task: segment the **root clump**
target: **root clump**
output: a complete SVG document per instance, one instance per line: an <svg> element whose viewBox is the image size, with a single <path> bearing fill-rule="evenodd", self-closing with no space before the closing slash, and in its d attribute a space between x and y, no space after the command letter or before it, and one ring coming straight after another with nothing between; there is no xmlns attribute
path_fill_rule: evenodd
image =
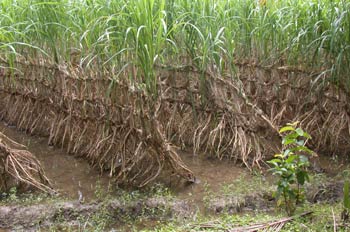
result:
<svg viewBox="0 0 350 232"><path fill-rule="evenodd" d="M235 75L227 73L220 74L209 68L204 73L194 67L184 68L157 66L157 94L150 94L137 81L121 77L117 79L109 78L112 74L106 72L104 78L92 71L18 62L17 67L21 72L10 73L4 70L0 84L1 92L1 118L31 133L38 133L49 137L49 144L64 146L71 154L79 154L102 171L106 171L120 183L143 186L153 181L163 172L181 177L190 182L195 182L194 174L183 162L176 151L177 148L193 147L193 153L203 152L222 159L227 158L244 163L249 168L254 166L261 167L266 159L279 150L280 138L278 132L280 126L292 121L300 121L302 127L313 136L311 147L316 151L334 154L346 153L350 148L348 140L350 123L346 93L335 89L330 82L322 84L312 82L320 79L320 73L276 67L267 67L254 66L248 62L237 65L238 69ZM135 72L132 66L123 70L120 76L128 76ZM202 79L203 74L206 78L204 85ZM324 74L323 79L329 78ZM205 86L205 91L200 90Z"/></svg>
<svg viewBox="0 0 350 232"><path fill-rule="evenodd" d="M51 194L55 192L51 186L50 182L46 176L39 162L35 156L25 149L23 145L17 143L6 136L0 132L0 191L8 191L10 187L21 186L25 188L31 187L42 191Z"/></svg>

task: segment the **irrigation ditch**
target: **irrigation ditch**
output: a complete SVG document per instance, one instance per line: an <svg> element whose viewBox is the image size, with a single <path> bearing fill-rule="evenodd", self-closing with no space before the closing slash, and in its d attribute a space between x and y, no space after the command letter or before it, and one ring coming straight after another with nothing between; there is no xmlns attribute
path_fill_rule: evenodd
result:
<svg viewBox="0 0 350 232"><path fill-rule="evenodd" d="M144 92L134 90L131 83L120 83L115 80L95 78L77 71L70 71L70 75L58 67L48 67L41 65L31 65L20 63L21 71L9 72L3 70L0 84L1 92L1 115L3 120L24 132L37 136L46 136L48 145L64 148L67 152L88 161L94 169L109 176L121 186L142 186L164 180L164 176L170 176L170 184L183 178L182 186L204 180L196 174L203 168L210 172L219 172L220 165L214 171L202 164L194 172L189 158L181 154L181 148L193 148L190 156L206 153L205 159L230 160L229 165L243 165L249 169L264 168L266 159L270 158L279 148L280 138L276 129L285 122L298 120L313 136L311 147L321 155L346 153L349 145L347 139L349 130L346 95L329 83L318 89L308 90L315 87L312 77L320 74L283 67L275 68L259 67L246 63L240 65L239 79L225 77L208 78L207 99L203 100L198 89L200 79L197 71L189 67L159 67L159 92L156 98L147 96ZM161 197L136 199L131 202L124 202L114 199L103 202L79 203L79 201L72 201L24 206L0 206L0 215L3 228L35 228L39 225L44 227L55 222L58 217L74 226L79 225L82 218L88 218L108 208L108 217L116 219L122 215L136 217L151 212L150 217L158 216L164 218L193 216L198 208L214 214L259 211L271 211L275 204L271 191L265 189L252 194L217 196L205 203L203 194L199 196L200 201L192 201L188 198L165 200ZM342 182L310 186L307 197L310 202L339 201L342 195ZM6 147L17 148L22 152L24 147L5 136L8 142ZM8 170L8 162L3 162L4 170ZM234 179L238 176L227 175L227 178Z"/></svg>
<svg viewBox="0 0 350 232"><path fill-rule="evenodd" d="M66 147L68 153L77 154L85 158L102 171L108 171L110 176L114 176L117 182L143 186L155 179L163 170L169 170L190 182L195 182L195 176L178 155L174 146L193 148L193 153L204 152L220 158L228 158L242 162L248 167L261 166L265 160L278 151L280 139L276 129L285 122L300 121L302 126L314 137L311 146L316 152L341 155L349 151L349 117L347 95L327 82L323 85L315 85L312 78L315 74L292 70L281 67L265 69L246 64L241 66L238 78L208 77L206 100L199 94L200 78L195 70L184 72L183 68L174 71L162 70L159 75L159 90L158 97L147 96L144 92L133 88L133 83L119 83L124 81L95 77L91 74L82 73L77 70L64 71L56 67L48 67L41 65L19 64L18 71L10 72L3 70L0 84L1 92L1 118L27 132L48 136L49 144Z"/></svg>
<svg viewBox="0 0 350 232"><path fill-rule="evenodd" d="M104 222L130 215L150 214L196 218L198 211L234 214L243 211L269 211L271 204L277 203L271 193L267 162L288 145L310 154L309 148L317 154L311 158L314 171L312 178L319 179L318 172L324 172L332 178L313 182L306 192L308 202L339 201L344 179L336 179L347 167L350 148L350 83L349 79L350 55L350 3L346 1L252 1L241 0L223 1L196 0L186 1L147 0L123 1L82 0L78 1L19 1L3 0L0 5L0 67L0 121L8 125L0 129L0 188L1 194L0 227L13 227L18 223L25 230L32 221L39 225L48 225L53 221L74 221L81 227L82 218ZM63 191L69 197L61 201L47 202L35 201L28 205L18 205L17 191L30 192L34 189L54 197ZM87 200L97 186L95 176L103 187L111 185L128 193L94 201ZM295 130L292 144L285 144L278 129L290 122L298 123L299 133ZM163 190L151 190L160 182L178 194L176 198L164 198ZM302 175L302 183L309 177L305 169L309 162L299 155L301 169L293 176ZM337 229L333 208L327 208L333 223ZM289 148L283 151L291 160L296 159ZM30 139L16 135L12 126ZM145 196L134 197L135 191L144 191ZM281 229L286 220L274 228ZM211 228L215 223L200 225ZM272 162L283 162L277 158Z"/></svg>

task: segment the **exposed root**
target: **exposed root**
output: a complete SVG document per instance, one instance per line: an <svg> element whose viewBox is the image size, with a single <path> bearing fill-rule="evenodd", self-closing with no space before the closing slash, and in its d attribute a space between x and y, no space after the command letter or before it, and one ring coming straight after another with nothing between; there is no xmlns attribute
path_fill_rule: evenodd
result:
<svg viewBox="0 0 350 232"><path fill-rule="evenodd" d="M182 148L192 146L194 153L203 152L214 155L220 159L227 158L242 162L248 167L256 166L260 167L264 160L279 150L280 142L278 128L290 121L300 121L302 127L313 136L311 147L318 152L337 153L347 153L350 149L350 125L348 96L329 82L314 83L328 77L320 74L294 68L282 67L264 67L245 62L237 63L238 69L236 73L219 73L213 66L204 72L190 66L178 67L160 67L157 97L149 96L138 83L127 78L136 73L136 67L124 68L118 80L108 78L113 74L107 72L103 76L90 70L83 71L66 67L52 67L19 63L16 69L22 72L14 74L15 82L10 73L2 72L4 76L0 82L2 93L0 116L31 133L39 133L49 136L49 143L66 147L69 152L82 155L102 171L106 170L120 182L126 182L142 186L154 180L167 167L173 172L189 181L195 180L193 174L180 159L176 152L174 144Z"/></svg>
<svg viewBox="0 0 350 232"><path fill-rule="evenodd" d="M207 100L202 103L199 87L199 76L194 73L190 73L192 82L187 81L189 78L185 75L176 77L176 82L169 83L163 88L168 88L163 93L163 100L169 102L168 110L163 110L166 112L171 112L171 120L166 122L167 134L172 136L183 143L191 144L195 153L201 151L215 155L220 159L229 158L242 161L248 167L255 165L259 166L263 160L265 151L277 150L277 148L272 142L268 143L269 137L274 136L278 138L277 127L257 104L250 102L249 97L245 95L242 84L239 80L229 79L225 79L208 74L209 78L207 84L210 88L207 89ZM272 135L265 136L265 133L272 129Z"/></svg>
<svg viewBox="0 0 350 232"><path fill-rule="evenodd" d="M0 133L0 190L5 191L10 187L8 183L12 177L15 182L26 185L33 187L47 193L54 193L50 183L43 170L39 162L31 153L23 149L26 148L22 145L17 143L4 135L5 134Z"/></svg>
<svg viewBox="0 0 350 232"><path fill-rule="evenodd" d="M5 77L2 90L5 97L2 101L3 106L1 116L11 123L31 133L39 133L49 136L49 144L63 146L71 153L83 156L102 171L108 171L111 177L115 178L118 183L128 183L134 185L143 186L154 180L167 165L171 170L188 181L193 182L195 177L178 156L174 146L169 142L159 121L161 101L153 98L125 80L120 81L89 78L84 79L85 73L76 73L77 76L70 76L58 70L41 67L24 65L21 69L25 71L26 75L18 79L13 89L13 83L9 80L9 76ZM55 78L46 78L36 73L43 74L48 73Z"/></svg>
<svg viewBox="0 0 350 232"><path fill-rule="evenodd" d="M313 138L310 144L315 151L333 154L346 154L350 149L350 143L347 139L350 135L350 112L346 93L334 87L330 82L320 83L314 83L318 80L328 78L324 74L316 73L283 67L262 67L247 62L238 64L237 74L221 74L211 70L205 72L206 82L206 101L203 101L203 95L200 91L201 79L201 72L193 67L161 67L171 71L168 75L172 81L165 81L163 86L165 98L170 104L171 121L167 121L167 134L186 144L192 145L196 154L199 150L215 155L219 158L228 157L235 160L239 159L249 167L253 165L260 166L263 160L271 156L279 150L280 140L278 129L287 122L300 121L303 128L311 134Z"/></svg>

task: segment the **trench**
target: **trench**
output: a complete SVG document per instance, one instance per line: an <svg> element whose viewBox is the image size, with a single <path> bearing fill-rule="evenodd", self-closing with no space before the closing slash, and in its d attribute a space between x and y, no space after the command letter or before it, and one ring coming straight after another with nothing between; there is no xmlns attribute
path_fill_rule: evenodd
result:
<svg viewBox="0 0 350 232"><path fill-rule="evenodd" d="M29 135L24 132L19 131L14 127L9 125L4 122L0 122L0 131L16 141L26 146L30 152L38 158L46 174L51 181L54 188L58 190L63 196L71 200L77 199L80 191L86 200L93 200L97 184L106 190L115 183L113 179L109 178L108 174L98 172L97 169L89 165L87 161L75 156L69 154L63 149L47 145L47 138L34 135ZM187 183L174 176L160 178L164 185L170 188L177 197L181 199L191 200L195 204L200 205L203 197L205 186L209 186L214 189L218 189L221 186L229 183L238 178L239 176L244 175L249 178L247 169L238 165L234 165L231 161L223 162L206 155L194 155L189 151L180 153L181 157L196 175L196 183L192 184Z"/></svg>
<svg viewBox="0 0 350 232"><path fill-rule="evenodd" d="M30 152L34 154L39 160L48 178L52 181L53 187L59 191L65 197L72 200L78 198L78 192L82 193L86 200L93 200L97 184L106 189L115 183L106 173L100 173L85 160L76 156L70 155L63 149L47 145L47 138L34 135L29 135L2 121L0 124L0 131L16 141L26 146ZM229 184L238 178L244 177L248 182L251 178L250 172L244 167L229 160L221 160L202 154L194 154L189 151L180 151L181 158L191 169L195 173L196 179L196 183L190 184L174 176L160 178L164 185L170 188L178 198L183 199L190 200L198 205L202 201L206 186L210 186L211 189L218 189L224 185ZM348 160L340 157L329 157L324 155L320 155L316 158L311 160L313 168L326 173L330 176L334 176L348 167Z"/></svg>
<svg viewBox="0 0 350 232"><path fill-rule="evenodd" d="M96 210L95 204L96 196L96 189L99 188L106 192L113 188L116 182L105 173L101 173L97 171L98 168L90 166L87 161L75 156L68 154L64 149L47 145L47 138L35 135L30 135L5 122L0 121L0 131L7 136L16 141L26 146L27 150L36 156L40 162L44 170L46 175L50 180L54 189L65 199L67 205L53 206L48 206L52 208L62 207L69 211L71 207L75 207L80 195L84 196L84 204L92 204L90 211ZM188 151L186 152L179 152L185 163L190 166L196 176L196 183L190 184L182 180L175 175L159 178L162 186L169 188L179 203L175 203L175 212L181 202L186 202L185 210L190 209L191 213L194 210L203 212L205 209L203 199L208 192L208 188L213 189L220 189L223 185L231 183L231 182L244 174L249 179L249 172L242 166L234 165L233 162L223 162L206 155L195 155ZM132 204L124 207L130 209L131 214L137 215L137 209L140 202L136 199ZM154 208L163 207L169 207L163 205L162 199L158 199L155 203L141 203L148 205L158 205ZM34 213L31 208L27 209L20 207L14 211L24 210L23 214ZM142 227L147 227L153 220L149 220L138 226ZM37 211L44 211L45 206L39 205ZM26 222L19 222L19 224L26 225Z"/></svg>
<svg viewBox="0 0 350 232"><path fill-rule="evenodd" d="M183 217L196 211L206 214L219 213L242 213L238 200L247 201L244 210L270 210L273 204L260 201L267 196L255 195L254 191L258 192L261 186L255 186L254 177L247 168L226 160L214 159L210 156L194 154L188 151L179 151L181 158L192 170L196 177L196 183L190 184L174 176L159 177L159 181L170 189L175 198L175 202L169 203L162 198L156 199L136 200L123 206L118 202L109 202L107 206L118 212L127 212L135 216L140 216L140 205L157 209L170 206L171 210ZM99 208L99 203L95 203L97 187L106 192L116 184L106 173L99 173L96 167L91 167L87 161L69 154L63 149L47 145L47 138L34 135L27 134L4 122L0 122L0 131L16 141L26 146L28 150L38 158L47 176L59 194L65 198L65 203L50 207L62 209L69 211L76 207L82 207L81 213L84 214L88 211L94 212ZM346 160L332 161L329 157L320 156L312 161L318 169L322 169L329 176L334 176L341 171L349 167ZM272 186L273 178L265 173L260 181L260 185ZM239 188L247 188L245 192L252 191L243 199L236 196L232 198ZM140 228L152 227L158 220L151 219L141 222ZM337 192L337 196L330 194L330 198L340 198L341 184L332 187L331 191ZM78 206L77 202L81 194L84 198L84 204ZM213 198L209 200L212 205L205 205L205 197ZM46 209L44 204L39 206L38 211ZM26 214L32 210L29 205L28 212L23 208L23 214ZM230 194L226 197L227 192L221 190L227 187ZM71 220L71 216L67 216L66 220ZM218 193L222 192L222 197ZM238 180L242 182L234 182Z"/></svg>
<svg viewBox="0 0 350 232"><path fill-rule="evenodd" d="M84 160L67 154L64 149L62 149L47 145L47 138L36 136L31 136L23 132L19 131L14 127L6 125L3 121L0 124L0 131L2 132L16 141L26 146L30 152L38 158L47 176L52 182L54 189L58 190L61 195L69 199L75 199L79 196L78 192L81 192L86 199L87 200L93 199L96 186L96 183L101 183L101 186L108 186L110 182L109 178L105 175L102 175L92 167Z"/></svg>

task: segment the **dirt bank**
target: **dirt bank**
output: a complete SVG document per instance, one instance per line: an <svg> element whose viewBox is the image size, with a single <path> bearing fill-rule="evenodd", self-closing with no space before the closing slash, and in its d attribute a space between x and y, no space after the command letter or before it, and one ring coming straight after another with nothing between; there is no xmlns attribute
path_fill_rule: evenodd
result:
<svg viewBox="0 0 350 232"><path fill-rule="evenodd" d="M17 230L24 229L29 230L27 229L35 230L58 223L65 223L71 225L78 225L80 221L85 221L94 216L104 214L114 221L121 221L128 216L134 218L143 215L143 216L174 217L187 217L191 212L191 210L185 202L179 200L175 201L163 198L150 198L150 199L135 201L126 203L115 199L102 202L97 202L86 204L82 204L78 202L62 202L50 204L41 204L25 206L21 206L17 205L13 206L0 206L0 228Z"/></svg>
<svg viewBox="0 0 350 232"><path fill-rule="evenodd" d="M22 229L29 230L35 230L58 224L66 224L72 226L77 226L90 219L96 217L108 218L109 223L123 222L125 218L134 219L141 217L160 219L183 218L183 219L191 217L198 213L198 207L190 201L164 197L152 197L144 199L124 201L126 200L111 199L100 202L91 202L86 204L75 201L48 203L50 204L37 204L25 206L20 205L4 206L0 206L0 228L5 229L18 230ZM273 212L276 203L271 192L265 192L257 190L257 192L238 196L236 195L212 195L210 199L204 204L205 208L203 213L216 214L228 213L233 214L245 212ZM333 182L315 186L310 186L307 190L307 200L312 203L329 202L333 203L339 201L342 197L342 182Z"/></svg>

